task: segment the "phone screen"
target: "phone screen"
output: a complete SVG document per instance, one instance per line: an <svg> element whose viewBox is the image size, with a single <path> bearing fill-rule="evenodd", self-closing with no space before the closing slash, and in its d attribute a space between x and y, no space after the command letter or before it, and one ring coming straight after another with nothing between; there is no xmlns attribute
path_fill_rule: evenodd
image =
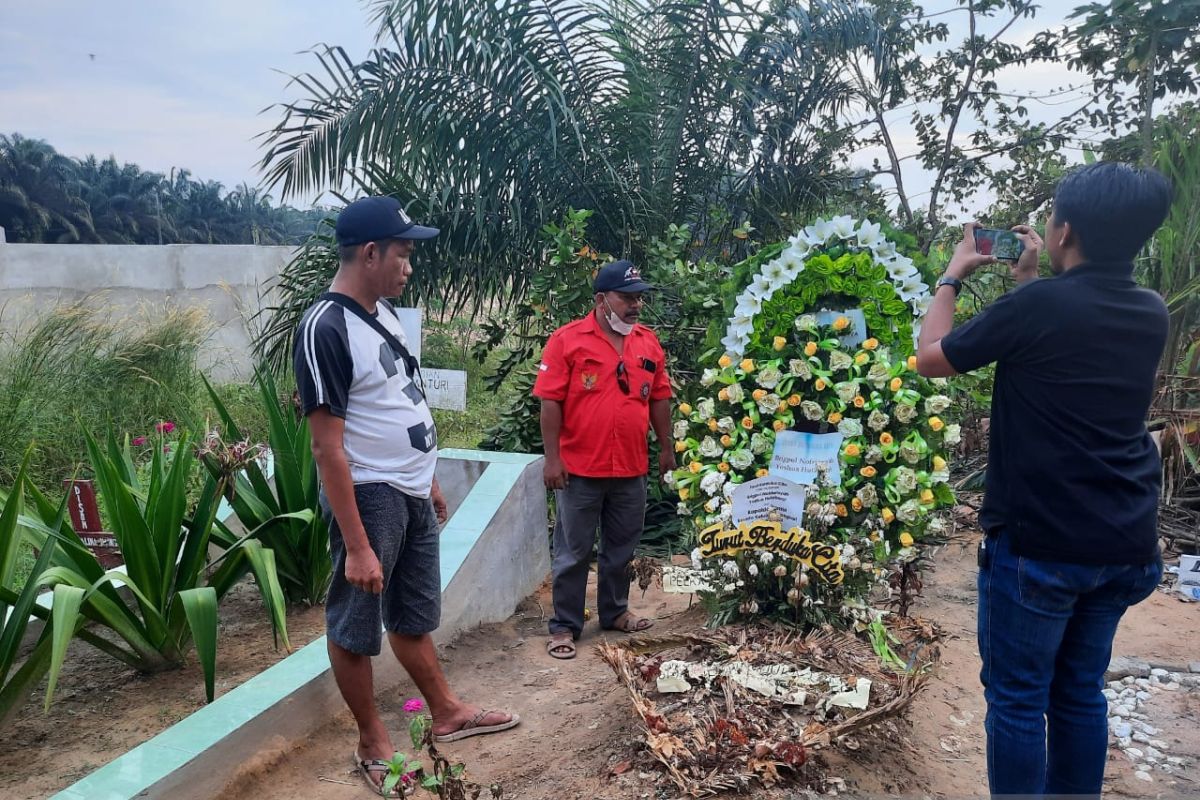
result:
<svg viewBox="0 0 1200 800"><path fill-rule="evenodd" d="M1020 239L1011 231L987 228L974 228L974 237L977 253L984 255L990 255L1000 260L1017 260L1024 250L1024 246Z"/></svg>

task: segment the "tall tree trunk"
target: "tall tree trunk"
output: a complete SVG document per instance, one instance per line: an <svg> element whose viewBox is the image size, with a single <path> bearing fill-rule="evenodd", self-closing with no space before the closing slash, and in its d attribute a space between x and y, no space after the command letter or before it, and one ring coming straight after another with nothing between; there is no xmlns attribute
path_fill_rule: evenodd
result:
<svg viewBox="0 0 1200 800"><path fill-rule="evenodd" d="M1142 123L1142 148L1141 161L1142 165L1147 167L1153 164L1154 154L1153 129L1154 131L1153 107L1155 84L1155 64L1159 31L1156 26L1151 32L1146 63L1143 68L1142 83L1143 118Z"/></svg>

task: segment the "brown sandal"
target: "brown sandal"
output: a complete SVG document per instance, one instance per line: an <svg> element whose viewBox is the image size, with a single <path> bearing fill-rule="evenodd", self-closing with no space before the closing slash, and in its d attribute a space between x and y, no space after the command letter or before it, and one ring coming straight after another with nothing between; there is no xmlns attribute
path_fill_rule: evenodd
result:
<svg viewBox="0 0 1200 800"><path fill-rule="evenodd" d="M546 646L548 654L553 658L565 660L575 658L577 653L577 649L572 635L568 633L552 635L547 641Z"/></svg>
<svg viewBox="0 0 1200 800"><path fill-rule="evenodd" d="M394 798L403 798L403 791L399 783L389 792L384 791L383 784L391 770L390 762L378 759L364 759L360 757L356 749L352 757L355 768L361 775L373 793L383 797ZM376 782L372 776L373 774L379 776L379 782Z"/></svg>
<svg viewBox="0 0 1200 800"><path fill-rule="evenodd" d="M615 620L613 625L605 629L612 630L628 633L635 633L644 631L650 628L654 625L654 620L647 618L638 617L631 612L627 611Z"/></svg>

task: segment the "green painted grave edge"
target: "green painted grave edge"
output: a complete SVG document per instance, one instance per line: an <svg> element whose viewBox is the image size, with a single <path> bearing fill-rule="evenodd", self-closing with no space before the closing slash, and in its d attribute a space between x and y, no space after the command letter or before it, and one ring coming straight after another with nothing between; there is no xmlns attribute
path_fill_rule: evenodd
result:
<svg viewBox="0 0 1200 800"><path fill-rule="evenodd" d="M173 725L53 796L51 800L104 800L133 797L195 758L253 718L267 710L330 668L324 635ZM516 485L525 467L542 456L457 449L439 450L439 458L486 462L487 466L442 532L442 589L446 588L512 487Z"/></svg>

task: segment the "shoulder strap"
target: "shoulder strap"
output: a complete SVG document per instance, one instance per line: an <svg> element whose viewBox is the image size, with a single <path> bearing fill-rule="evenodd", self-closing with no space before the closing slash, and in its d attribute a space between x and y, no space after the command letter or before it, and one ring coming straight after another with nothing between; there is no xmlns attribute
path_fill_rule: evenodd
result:
<svg viewBox="0 0 1200 800"><path fill-rule="evenodd" d="M352 298L336 292L324 292L319 299L335 303L352 312L384 339L395 353L403 360L409 373L421 394L422 398L426 397L418 360L412 356L403 343L374 316L369 313L357 302ZM380 300L377 305L385 305L398 320L396 312L386 301Z"/></svg>

